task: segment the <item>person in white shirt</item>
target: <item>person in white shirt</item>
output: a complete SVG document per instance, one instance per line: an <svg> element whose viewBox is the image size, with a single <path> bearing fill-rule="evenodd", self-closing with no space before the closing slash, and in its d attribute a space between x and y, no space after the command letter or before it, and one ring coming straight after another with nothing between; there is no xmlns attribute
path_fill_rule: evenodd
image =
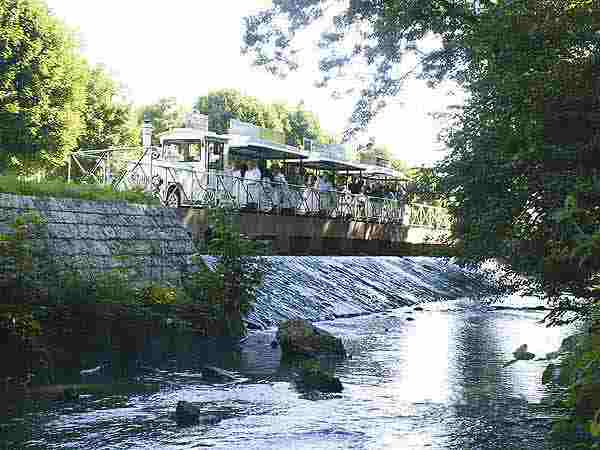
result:
<svg viewBox="0 0 600 450"><path fill-rule="evenodd" d="M244 182L248 197L247 198L247 205L255 208L260 206L260 184L262 176L260 169L257 166L256 161L248 161L248 169L244 176Z"/></svg>
<svg viewBox="0 0 600 450"><path fill-rule="evenodd" d="M231 188L230 189L231 196L233 197L234 204L241 208L241 207L245 206L246 201L246 197L245 192L242 185L243 183L241 167L241 163L238 161L232 161L232 168L231 172L226 174L229 178L227 186Z"/></svg>
<svg viewBox="0 0 600 450"><path fill-rule="evenodd" d="M289 197L289 192L287 182L285 176L281 171L279 165L273 163L271 169L273 176L272 184L273 190L273 207L277 208L291 208L291 203Z"/></svg>

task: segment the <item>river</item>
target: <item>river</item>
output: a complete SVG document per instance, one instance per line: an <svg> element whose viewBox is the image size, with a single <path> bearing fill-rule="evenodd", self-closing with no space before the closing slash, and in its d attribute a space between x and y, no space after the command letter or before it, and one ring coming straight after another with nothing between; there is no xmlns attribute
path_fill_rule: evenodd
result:
<svg viewBox="0 0 600 450"><path fill-rule="evenodd" d="M254 330L241 345L198 339L186 350L157 361L148 356L144 367L129 375L128 384L152 383L157 386L156 392L91 395L72 401L49 400L33 396L0 414L1 449L247 449L521 449L570 448L547 439L551 421L563 412L554 405L559 388L542 386L541 378L546 361L520 361L503 368L519 345L527 343L530 351L540 356L558 349L562 339L573 331L570 327L548 328L539 323L545 312L518 308L537 304L534 299L511 296L502 299L502 303L516 308L499 310L468 297L445 300L437 289L422 305L425 311L414 311L412 306L396 306L386 311L318 322L320 326L342 338L352 358L341 361L325 361L345 385L342 394L310 395L297 389L291 369L280 363L280 349L270 347L276 329ZM171 416L179 400L196 402L206 411L224 411L224 419L215 424L178 428ZM237 384L207 385L198 376L200 366L209 363L235 372L246 381ZM257 312L263 323L267 313L259 307ZM412 289L423 289L416 278ZM433 258L418 263L432 265ZM335 296L346 291L342 284Z"/></svg>

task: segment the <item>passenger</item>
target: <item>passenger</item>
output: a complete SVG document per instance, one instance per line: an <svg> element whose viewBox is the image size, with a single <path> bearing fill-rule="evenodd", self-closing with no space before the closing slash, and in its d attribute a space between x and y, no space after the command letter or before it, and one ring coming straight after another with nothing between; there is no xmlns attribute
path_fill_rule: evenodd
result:
<svg viewBox="0 0 600 450"><path fill-rule="evenodd" d="M355 177L353 177L352 181L349 186L349 189L352 194L357 195L361 193L361 186L359 183L357 178Z"/></svg>
<svg viewBox="0 0 600 450"><path fill-rule="evenodd" d="M304 192L303 197L304 208L306 214L313 214L319 211L319 181L317 177L313 175L309 175L307 179L307 186Z"/></svg>
<svg viewBox="0 0 600 450"><path fill-rule="evenodd" d="M320 205L320 211L323 213L328 214L331 208L331 191L332 186L327 179L327 177L322 173L318 180L318 186Z"/></svg>
<svg viewBox="0 0 600 450"><path fill-rule="evenodd" d="M261 201L261 188L260 184L262 176L261 172L257 165L256 161L248 161L248 170L245 172L244 177L245 192L247 193L247 199L246 206L249 208L259 208Z"/></svg>
<svg viewBox="0 0 600 450"><path fill-rule="evenodd" d="M287 181L284 175L277 164L273 164L271 168L273 175L272 185L273 187L273 206L276 208L287 209L291 208L291 204Z"/></svg>
<svg viewBox="0 0 600 450"><path fill-rule="evenodd" d="M246 197L245 192L243 188L243 177L241 168L242 164L238 161L234 161L233 165L233 169L230 176L231 190L232 195L234 203L240 208L245 206L246 202Z"/></svg>

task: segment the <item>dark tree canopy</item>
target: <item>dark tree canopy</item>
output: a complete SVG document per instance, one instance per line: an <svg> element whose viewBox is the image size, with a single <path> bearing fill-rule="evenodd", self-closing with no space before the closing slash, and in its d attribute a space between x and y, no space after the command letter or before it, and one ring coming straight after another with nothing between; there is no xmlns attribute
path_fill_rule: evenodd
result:
<svg viewBox="0 0 600 450"><path fill-rule="evenodd" d="M322 84L326 85L349 68L358 67L366 77L352 120L351 132L366 126L389 97L398 94L407 76L413 74L429 81L432 87L445 80L457 81L468 95L464 106L449 112L453 120L443 136L450 154L436 169L437 184L457 220L456 234L468 260L476 263L495 256L508 263L514 274L527 275L526 284L546 293L556 307L551 316L556 322L567 312L575 312L575 317L586 317L593 302L600 300L600 106L599 98L600 10L593 0L552 1L548 0L394 0L341 2L336 0L273 0L271 8L246 19L245 51L255 55L255 63L280 76L299 67L296 36L316 24L329 24L320 41ZM437 49L419 49L419 40L431 34L441 43ZM418 62L412 70L401 72L399 66L412 53Z"/></svg>
<svg viewBox="0 0 600 450"><path fill-rule="evenodd" d="M346 76L348 68L357 67L361 68L359 76L366 79L359 93L360 97L353 114L351 132L363 129L385 104L385 99L398 94L408 76L413 74L426 78L434 84L446 78L463 80L465 67L470 57L470 50L463 45L463 36L479 20L472 2L460 2L441 0L399 0L377 1L355 0L346 3L336 0L274 0L271 8L245 19L244 51L253 54L256 64L279 76L284 76L300 67L299 50L296 46L296 37L303 31L316 24L325 27L318 45L321 52L320 66L322 77L318 84L322 87L334 82L338 75ZM422 52L417 42L432 33L440 37L442 44L438 49ZM397 67L409 55L416 55L420 63L411 70L400 72Z"/></svg>

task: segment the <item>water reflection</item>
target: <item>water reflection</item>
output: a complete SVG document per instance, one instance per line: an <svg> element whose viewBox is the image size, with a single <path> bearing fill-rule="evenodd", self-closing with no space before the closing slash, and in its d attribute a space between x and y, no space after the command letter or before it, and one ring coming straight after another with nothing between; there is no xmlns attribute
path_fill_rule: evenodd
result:
<svg viewBox="0 0 600 450"><path fill-rule="evenodd" d="M540 449L549 447L545 437L552 409L542 401L546 393L540 382L544 362L522 361L506 368L502 367L517 346L525 342L538 357L557 349L567 330L548 329L536 323L544 313L534 312L494 311L465 300L425 305L430 311L409 314L417 320L407 321L409 309L405 308L386 313L324 322L320 325L343 338L352 356L350 360L330 362L345 386L342 394L314 400L295 390L289 366L281 365L279 349L272 349L273 330L252 333L248 340L237 348L223 342L199 341L190 342L160 360L148 354L146 362L153 370L134 374L140 382L159 382L159 392L141 394L92 396L71 402L55 402L0 420L8 448L189 449L201 448L258 450L291 448L298 449ZM206 411L226 411L226 418L216 425L178 428L170 416L179 400L196 402ZM200 366L206 363L217 365L248 378L247 382L231 385L205 385L196 376Z"/></svg>

